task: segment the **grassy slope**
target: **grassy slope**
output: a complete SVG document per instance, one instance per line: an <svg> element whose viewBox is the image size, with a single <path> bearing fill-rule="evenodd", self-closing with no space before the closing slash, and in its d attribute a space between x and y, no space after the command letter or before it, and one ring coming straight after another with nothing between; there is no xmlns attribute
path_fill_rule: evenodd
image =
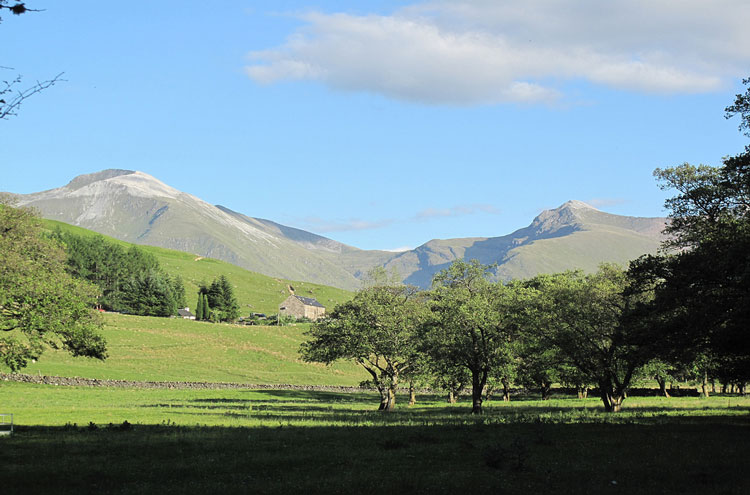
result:
<svg viewBox="0 0 750 495"><path fill-rule="evenodd" d="M192 381L278 384L357 385L367 378L362 368L350 363L337 363L330 367L302 362L297 351L304 338L303 333L309 326L302 324L281 327L271 326L244 326L206 323L175 318L161 318L111 314L105 314L106 325L103 332L108 342L109 358L104 362L86 358L74 358L62 351L47 351L38 362L32 364L23 371L32 374L146 381Z"/></svg>
<svg viewBox="0 0 750 495"><path fill-rule="evenodd" d="M586 272L594 272L601 262L612 262L627 268L629 261L635 257L634 253L653 253L659 248L659 240L653 238L614 228L593 231L589 230L578 231L564 237L538 240L522 247L510 250L508 261L501 265L498 272L502 279L523 278L532 277L539 273L554 273L576 268L581 269Z"/></svg>
<svg viewBox="0 0 750 495"><path fill-rule="evenodd" d="M181 276L185 285L189 308L194 308L197 302L197 291L200 283L211 283L217 276L226 275L234 287L236 296L240 304L242 316L254 312L270 314L277 313L279 304L290 295L286 287L291 284L298 295L315 298L330 311L337 304L348 300L351 296L351 292L336 288L307 282L291 281L265 276L216 259L204 258L188 253L150 246L138 245L139 248L156 256L162 266L168 273ZM53 220L42 220L49 230L59 229L84 236L101 235L92 231ZM109 237L103 236L109 240L129 248L132 244Z"/></svg>

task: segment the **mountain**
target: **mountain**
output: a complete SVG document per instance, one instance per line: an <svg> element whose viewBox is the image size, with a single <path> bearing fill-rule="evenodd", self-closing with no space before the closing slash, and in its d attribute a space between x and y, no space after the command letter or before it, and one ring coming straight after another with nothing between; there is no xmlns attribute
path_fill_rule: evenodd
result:
<svg viewBox="0 0 750 495"><path fill-rule="evenodd" d="M433 240L411 251L403 253L387 263L386 267L395 267L407 282L424 287L428 287L434 274L446 267L456 258L476 259L485 264L498 263L497 277L504 280L528 278L540 273L552 273L573 269L594 271L601 262L613 262L626 265L628 261L646 253L653 253L659 248L666 219L619 216L600 211L580 201L569 201L555 209L546 210L536 217L530 225L505 236L486 238L465 238L442 240Z"/></svg>
<svg viewBox="0 0 750 495"><path fill-rule="evenodd" d="M542 272L553 272L576 268L592 271L602 261L624 263L642 254L653 252L658 248L665 218L638 218L607 214L579 201L570 201L556 209L543 211L529 226L501 237L433 240L413 250L400 253L358 249L312 233L242 214L221 206L209 204L194 196L177 190L142 172L126 170L106 170L77 177L63 187L42 192L15 196L19 204L36 207L44 217L87 228L125 241L174 249L223 260L253 271L280 278L308 281L348 289L359 288L361 276L374 265L397 269L407 282L428 288L433 275L457 258L478 259L484 263L498 263L497 277L504 279L529 277Z"/></svg>

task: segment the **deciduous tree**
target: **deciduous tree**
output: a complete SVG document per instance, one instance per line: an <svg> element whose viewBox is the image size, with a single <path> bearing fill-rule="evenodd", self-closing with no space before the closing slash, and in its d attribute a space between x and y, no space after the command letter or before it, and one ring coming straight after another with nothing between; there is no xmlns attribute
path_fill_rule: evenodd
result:
<svg viewBox="0 0 750 495"><path fill-rule="evenodd" d="M459 259L435 276L431 296L432 319L423 327L422 344L433 359L451 364L458 364L467 368L471 375L472 393L472 414L481 414L484 388L493 371L506 364L511 357L508 349L512 344L518 323L519 310L523 305L527 290L519 286L507 286L501 283L492 283L489 278L492 267L483 265L476 260L469 262Z"/></svg>
<svg viewBox="0 0 750 495"><path fill-rule="evenodd" d="M351 359L360 365L370 374L372 384L379 390L381 398L379 410L390 411L394 408L396 400L396 389L403 377L409 373L417 360L416 331L424 320L426 308L416 288L407 286L376 285L360 290L351 301L336 306L330 315L314 324L306 334L310 339L301 346L301 354L306 361L322 362L329 364L340 359Z"/></svg>
<svg viewBox="0 0 750 495"><path fill-rule="evenodd" d="M661 356L665 361L687 364L706 354L732 361L736 379L750 380L750 339L747 332L750 327L750 145L742 153L724 159L721 167L684 164L676 167L656 170L655 174L663 189L676 191L676 195L666 201L670 222L666 230L668 237L661 254L641 258L631 265L631 277L642 286L652 285L655 295L653 302L643 309L652 322L652 327L663 333L666 343ZM743 94L737 95L734 104L726 108L726 117L740 116L740 129L750 134L750 88Z"/></svg>
<svg viewBox="0 0 750 495"><path fill-rule="evenodd" d="M544 336L560 350L560 358L597 384L602 402L607 411L619 411L626 394L638 369L651 358L655 341L640 324L638 320L630 320L626 317L639 300L639 296L626 294L628 280L624 271L618 267L604 264L595 274L585 275L580 272L569 272L553 275L541 275L534 279L539 296L544 299L537 314L538 326Z"/></svg>
<svg viewBox="0 0 750 495"><path fill-rule="evenodd" d="M25 367L29 360L38 358L46 347L64 348L75 356L85 356L106 359L106 342L98 332L102 325L101 319L94 309L99 291L89 283L74 279L65 271L65 253L58 242L44 235L38 220L31 210L13 207L6 201L0 201L0 330L4 335L0 340L0 358L13 372Z"/></svg>

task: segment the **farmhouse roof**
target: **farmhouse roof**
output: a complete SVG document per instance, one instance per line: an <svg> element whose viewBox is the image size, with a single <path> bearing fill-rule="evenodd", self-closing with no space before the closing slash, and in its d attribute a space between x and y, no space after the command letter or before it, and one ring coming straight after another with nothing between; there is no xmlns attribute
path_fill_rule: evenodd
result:
<svg viewBox="0 0 750 495"><path fill-rule="evenodd" d="M308 298L300 296L293 296L296 297L296 298L301 301L304 305L324 308L325 307L316 300L317 299L312 298Z"/></svg>
<svg viewBox="0 0 750 495"><path fill-rule="evenodd" d="M178 309L178 315L182 317L190 317L194 316L189 310L185 309Z"/></svg>

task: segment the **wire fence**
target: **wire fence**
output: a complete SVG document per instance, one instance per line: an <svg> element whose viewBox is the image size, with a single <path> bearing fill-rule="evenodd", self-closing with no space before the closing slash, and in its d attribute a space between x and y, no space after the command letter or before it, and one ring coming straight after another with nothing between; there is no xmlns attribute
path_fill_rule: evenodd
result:
<svg viewBox="0 0 750 495"><path fill-rule="evenodd" d="M0 436L5 435L11 435L13 431L13 414L6 414L0 413Z"/></svg>

